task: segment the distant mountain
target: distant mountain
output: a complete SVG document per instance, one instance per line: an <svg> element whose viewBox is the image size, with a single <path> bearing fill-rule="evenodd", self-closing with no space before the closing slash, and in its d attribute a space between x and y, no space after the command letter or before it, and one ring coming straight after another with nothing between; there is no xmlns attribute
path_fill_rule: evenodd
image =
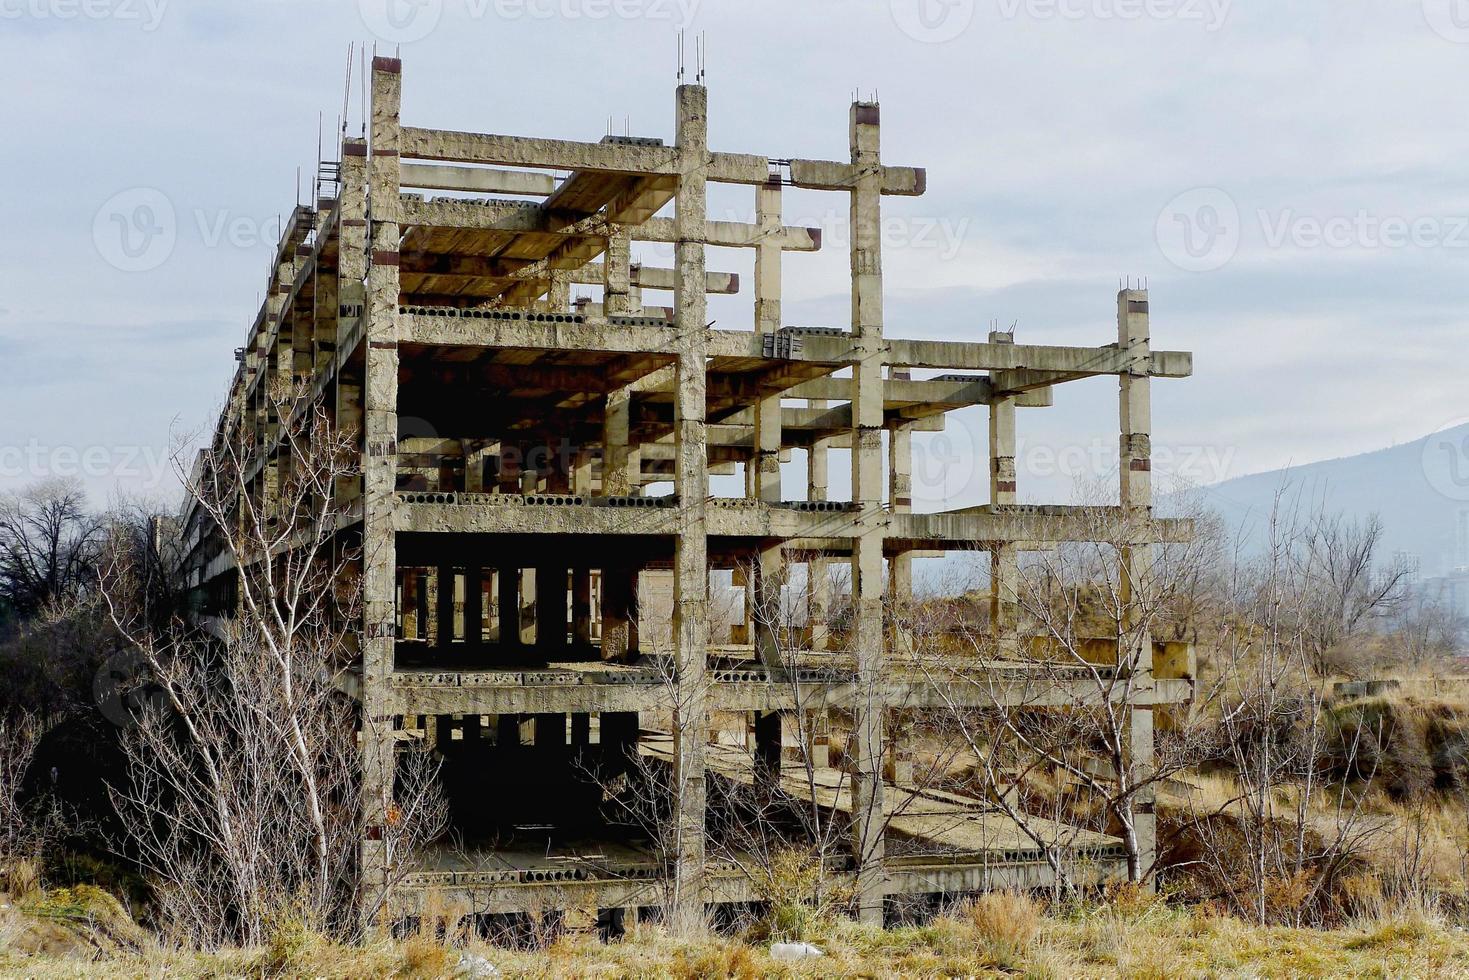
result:
<svg viewBox="0 0 1469 980"><path fill-rule="evenodd" d="M1469 564L1469 439L1469 422L1413 442L1372 452L1240 477L1202 489L1206 499L1234 528L1244 531L1248 540L1261 541L1277 492L1284 489L1284 502L1308 510L1315 505L1360 519L1375 511L1384 524L1383 558L1402 551L1419 557L1423 576L1442 575L1454 567Z"/></svg>

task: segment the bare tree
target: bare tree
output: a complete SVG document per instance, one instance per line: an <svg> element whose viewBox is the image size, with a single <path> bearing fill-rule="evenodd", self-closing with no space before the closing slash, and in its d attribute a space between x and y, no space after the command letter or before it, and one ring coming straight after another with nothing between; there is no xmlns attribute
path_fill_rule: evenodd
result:
<svg viewBox="0 0 1469 980"><path fill-rule="evenodd" d="M916 606L908 628L914 638L912 668L923 676L944 710L944 731L960 743L974 767L970 781L1044 853L1059 888L1068 888L1095 865L1098 832L1119 837L1131 881L1145 881L1156 871L1147 835L1138 831L1140 804L1153 796L1158 785L1198 762L1206 747L1196 713L1219 696L1219 686L1203 686L1183 668L1162 683L1193 684L1192 705L1164 709L1152 753L1139 752L1133 737L1139 711L1148 712L1160 679L1154 676L1154 640L1190 636L1186 618L1209 604L1204 596L1218 552L1217 524L1201 511L1191 512L1195 534L1188 542L1154 546L1144 579L1134 581L1132 567L1118 556L1134 542L1152 540L1154 531L1114 508L1097 506L1077 511L1087 527L1075 536L1088 540L1025 553L1014 591L1015 634L1004 642L968 600L953 599Z"/></svg>
<svg viewBox="0 0 1469 980"><path fill-rule="evenodd" d="M723 750L722 778L714 783L712 847L718 859L738 869L769 908L770 926L782 938L801 938L805 927L849 907L855 895L847 873L855 861L852 813L841 804L852 799L852 778L832 743L837 733L828 689L848 676L852 658L840 650L840 640L827 623L808 620L818 585L783 556L773 568L753 559L742 570L751 584L747 604L757 671L764 673L789 707L758 716L756 738Z"/></svg>
<svg viewBox="0 0 1469 980"><path fill-rule="evenodd" d="M101 522L87 510L85 494L77 483L50 479L33 485L18 494L0 495L0 608L9 607L17 617L30 618L49 603L74 597L93 583Z"/></svg>
<svg viewBox="0 0 1469 980"><path fill-rule="evenodd" d="M47 722L32 713L21 712L0 718L0 884L8 881L12 889L29 869L23 870L22 864L39 858L46 844L59 830L59 810L44 800L27 800L25 786L38 746L48 727Z"/></svg>
<svg viewBox="0 0 1469 980"><path fill-rule="evenodd" d="M1333 666L1330 655L1400 608L1409 593L1410 569L1400 560L1382 565L1379 556L1384 530L1376 513L1359 522L1319 509L1302 524L1291 528L1294 541L1285 554L1296 564L1302 587L1301 596L1310 603L1299 611L1316 674L1327 674Z"/></svg>
<svg viewBox="0 0 1469 980"><path fill-rule="evenodd" d="M1342 613L1347 607L1362 612L1361 584L1354 571L1344 577L1323 572L1325 568L1362 567L1372 551L1355 532L1348 534L1350 558L1341 558L1340 522L1316 515L1305 521L1282 506L1279 495L1270 517L1267 551L1255 559L1236 556L1231 573L1229 609L1216 643L1222 676L1232 679L1221 701L1217 741L1221 758L1235 774L1239 789L1233 796L1195 809L1194 830L1203 844L1201 861L1213 886L1233 907L1258 922L1281 921L1298 926L1319 920L1324 900L1366 842L1381 829L1364 811L1365 788L1372 784L1376 763L1372 760L1357 789L1346 779L1332 779L1333 770L1352 770L1372 734L1358 717L1344 726L1328 711L1319 661L1325 637L1340 637L1355 613ZM1343 595L1355 592L1360 596L1343 604Z"/></svg>
<svg viewBox="0 0 1469 980"><path fill-rule="evenodd" d="M1464 638L1464 623L1442 599L1413 590L1400 605L1391 619L1387 638L1396 650L1396 659L1416 672L1432 667L1441 667L1462 650Z"/></svg>
<svg viewBox="0 0 1469 980"><path fill-rule="evenodd" d="M133 533L118 532L106 556L102 591L113 625L143 661L150 695L123 737L127 774L111 788L129 848L150 874L172 929L192 943L259 942L284 915L335 935L351 934L363 919L355 907L358 848L364 831L356 710L340 681L356 651L358 584L355 551L341 540L335 487L352 465L353 453L302 390L271 392L279 429L273 444L220 438L205 454L188 486L197 521L233 570L233 606L197 620L160 607L157 566ZM429 756L410 752L402 765L388 832L396 852L441 833L447 814Z"/></svg>

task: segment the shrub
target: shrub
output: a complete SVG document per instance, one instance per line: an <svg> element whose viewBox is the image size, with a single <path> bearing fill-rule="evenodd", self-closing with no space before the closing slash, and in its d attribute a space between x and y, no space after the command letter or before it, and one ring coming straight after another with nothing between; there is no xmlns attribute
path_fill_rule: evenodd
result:
<svg viewBox="0 0 1469 980"><path fill-rule="evenodd" d="M1014 967L1033 945L1038 935L1041 919L1041 911L1035 902L1026 895L1009 892L992 892L980 896L967 905L965 912L988 953L998 966Z"/></svg>

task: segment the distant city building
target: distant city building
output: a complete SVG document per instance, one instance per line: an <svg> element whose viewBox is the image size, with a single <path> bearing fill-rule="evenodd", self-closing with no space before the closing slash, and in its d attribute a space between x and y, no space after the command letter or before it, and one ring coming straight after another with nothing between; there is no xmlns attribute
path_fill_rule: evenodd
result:
<svg viewBox="0 0 1469 980"><path fill-rule="evenodd" d="M1460 569L1446 575L1425 580L1422 584L1424 596L1441 602L1457 617L1469 618L1469 569Z"/></svg>
<svg viewBox="0 0 1469 980"><path fill-rule="evenodd" d="M1395 572L1402 571L1405 575L1405 584L1412 586L1420 584L1422 579L1422 557L1416 553L1401 551L1394 551L1391 568Z"/></svg>

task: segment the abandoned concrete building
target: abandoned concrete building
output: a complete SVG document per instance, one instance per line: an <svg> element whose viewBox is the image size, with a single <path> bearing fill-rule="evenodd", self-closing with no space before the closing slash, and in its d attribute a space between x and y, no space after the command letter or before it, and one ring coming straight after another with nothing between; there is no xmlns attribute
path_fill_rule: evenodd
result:
<svg viewBox="0 0 1469 980"><path fill-rule="evenodd" d="M1101 376L1119 379L1119 514L1144 517L1119 559L1140 580L1156 543L1185 537L1185 523L1152 518L1150 383L1191 374L1191 355L1151 349L1148 292L1126 288L1116 298L1116 333L1095 347L1033 346L971 324L944 324L953 341L899 339L885 331L881 217L884 196L924 194L925 171L883 159L877 103L850 105L848 160L789 159L710 150L703 85L677 86L672 139L613 136L586 142L417 128L400 121L401 61L373 58L364 138L343 137L333 179L290 219L277 252L273 283L241 352L227 411L251 429L270 378L304 380L360 451L360 478L338 487L346 515L338 533L360 550L363 612L352 690L360 700L367 779L363 876L392 884L393 915L454 907L474 915L646 916L669 895L675 918L760 899L751 881L705 839L707 786L766 778L837 820L850 844L831 870L851 882L856 910L869 922L906 896L954 895L1003 885L1043 886L1053 873L1036 845L986 801L918 785L895 712L965 700L962 684L939 692L896 659L889 609L910 599L914 557L966 550L989 554L995 657L973 659L975 705L1005 690L1017 639L1019 553L1085 537L1096 523L1078 507L1016 503L1016 408L1045 408L1057 384ZM823 247L820 230L783 224L785 188L842 195L849 209L851 321L839 328L790 326L782 318L782 263ZM979 405L989 412L989 505L916 513L911 490L913 433L943 429L945 414ZM392 778L373 779L409 738L438 746L456 843L390 857L375 834L392 809ZM590 751L612 768L633 758L672 772L671 845L609 819L577 767ZM1189 697L1189 671L1171 652L1110 668L1135 672L1130 730L1134 752L1151 759L1155 714ZM729 591L729 572L755 603L799 574L810 590L795 634L752 614L714 615L711 575ZM1116 837L1077 830L1069 844L1107 874L1125 860ZM747 188L750 220L712 220L705 197L710 183ZM192 540L190 584L207 594L233 573ZM753 283L705 267L710 248L753 250ZM750 321L710 325L708 295L753 295ZM633 263L635 242L672 245L671 268ZM850 497L830 499L828 462L850 457ZM711 475L744 475L743 495L711 496ZM1155 846L1150 805L1142 801L1137 829L1145 859ZM793 750L814 759L815 780L788 772ZM813 719L794 750L797 711ZM804 486L781 479L804 460ZM647 302L651 292L671 293L671 307Z"/></svg>

